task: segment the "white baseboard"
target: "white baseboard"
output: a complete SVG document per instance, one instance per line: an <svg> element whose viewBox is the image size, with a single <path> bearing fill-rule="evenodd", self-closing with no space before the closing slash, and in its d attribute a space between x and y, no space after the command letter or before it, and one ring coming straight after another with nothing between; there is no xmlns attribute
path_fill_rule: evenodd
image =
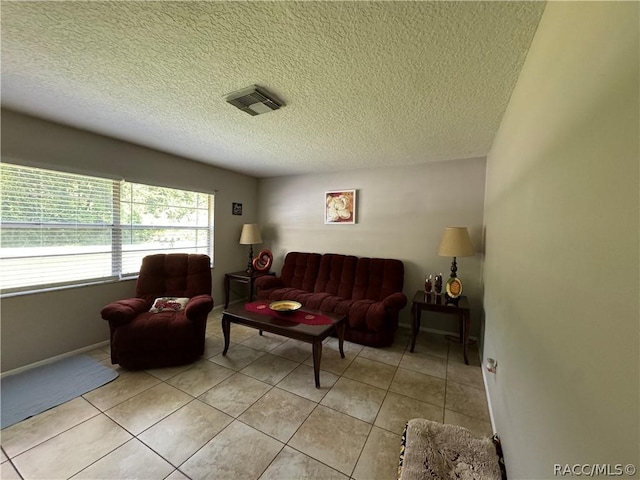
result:
<svg viewBox="0 0 640 480"><path fill-rule="evenodd" d="M482 375L487 402L489 413L492 431L495 435L497 432L493 411L487 380L487 372L485 366L484 360L483 359L481 366Z"/></svg>
<svg viewBox="0 0 640 480"><path fill-rule="evenodd" d="M0 374L0 378L18 373L37 367L44 365L69 357L99 348L106 345L109 345L109 340L104 341L85 347L68 352L36 362L5 372Z"/></svg>

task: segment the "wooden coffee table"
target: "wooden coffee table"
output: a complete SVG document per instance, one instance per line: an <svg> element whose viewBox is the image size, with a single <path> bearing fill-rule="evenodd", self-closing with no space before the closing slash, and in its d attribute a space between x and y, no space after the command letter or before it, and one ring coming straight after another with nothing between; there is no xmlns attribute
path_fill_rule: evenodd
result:
<svg viewBox="0 0 640 480"><path fill-rule="evenodd" d="M283 318L255 313L245 310L244 304L239 303L230 306L223 311L222 322L222 328L225 342L223 356L228 352L230 338L230 323L235 323L278 335L312 344L313 362L316 389L320 387L319 375L323 340L333 332L337 333L339 341L339 349L341 357L345 358L343 347L346 323L346 316L333 314L310 309L303 308L302 311L327 317L333 323L322 325L309 325L290 321Z"/></svg>

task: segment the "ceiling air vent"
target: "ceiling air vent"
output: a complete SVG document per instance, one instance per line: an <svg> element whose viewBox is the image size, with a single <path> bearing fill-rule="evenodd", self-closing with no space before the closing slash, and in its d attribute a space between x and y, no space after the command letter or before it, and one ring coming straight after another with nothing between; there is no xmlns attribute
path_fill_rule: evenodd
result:
<svg viewBox="0 0 640 480"><path fill-rule="evenodd" d="M279 109L284 104L262 88L255 85L251 86L229 94L225 97L227 102L245 112L253 116Z"/></svg>

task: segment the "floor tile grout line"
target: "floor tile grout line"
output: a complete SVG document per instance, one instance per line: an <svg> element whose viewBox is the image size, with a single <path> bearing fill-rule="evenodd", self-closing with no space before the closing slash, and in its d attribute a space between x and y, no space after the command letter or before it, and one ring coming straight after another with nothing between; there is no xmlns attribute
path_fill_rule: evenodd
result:
<svg viewBox="0 0 640 480"><path fill-rule="evenodd" d="M7 458L10 460L14 459L52 439L57 437L90 420L97 417L105 412L101 411L99 411L95 414L66 429L34 445L19 453L10 457L7 453Z"/></svg>
<svg viewBox="0 0 640 480"><path fill-rule="evenodd" d="M91 465L114 451L118 448L127 443L133 439L136 439L146 447L155 453L175 469L179 468L173 464L170 460L166 458L145 442L141 438L137 438L148 430L152 428L164 420L177 412L181 409L192 403L197 400L199 400L198 397L195 397L189 393L181 390L173 385L170 384L164 380L161 380L161 383L164 383L169 386L177 389L184 393L185 393L191 397L189 401L175 410L169 413L151 425L146 428L137 435L130 431L123 425L122 425L112 418L107 415L106 412L100 412L108 418L115 423L121 428L132 436L132 438L128 440L124 443L102 457L101 457L91 464L83 468L83 470L87 468ZM220 433L219 431L213 438L208 441L214 439L216 435ZM129 400L138 395L133 396ZM186 371L191 369L187 369ZM173 377L169 377L168 379ZM221 410L215 409L219 411ZM206 403L207 402L201 402ZM207 442L206 441L205 446Z"/></svg>
<svg viewBox="0 0 640 480"><path fill-rule="evenodd" d="M283 444L283 446L278 453L271 461L263 471L258 478L259 479L273 463L280 454L284 449L285 447L294 448L288 444L294 436L315 410L318 407L319 403L317 403L311 411L300 424L293 434L289 438L286 442L284 442L261 430L240 420L239 417L247 411L252 407L250 407L243 411L236 419L238 421L257 431L266 435ZM321 461L317 459L301 452L300 453L309 457L317 461ZM277 386L273 386L273 388L277 388ZM261 399L264 395L259 398ZM286 390L278 389L284 391Z"/></svg>
<svg viewBox="0 0 640 480"><path fill-rule="evenodd" d="M21 480L24 480L24 476L23 475L19 470L18 468L11 459L7 457L6 463L10 463L16 473L17 473ZM4 463L6 462L1 462Z"/></svg>
<svg viewBox="0 0 640 480"><path fill-rule="evenodd" d="M337 469L318 459L292 446L287 443L286 446L299 453L316 461L338 473L350 477L350 476L343 473Z"/></svg>
<svg viewBox="0 0 640 480"><path fill-rule="evenodd" d="M255 427L250 425L239 419L241 415L252 407L249 407L236 417L231 417L234 419L226 426L221 430L201 447L197 450L183 462L179 465L181 466L183 465L203 448L219 435L231 425L235 420L277 441L283 445L276 455L265 469L260 475L261 477L268 468L275 460L285 447L289 447L310 458L321 463L326 466L340 473L339 471L316 458L309 455L296 449L290 445L289 446L289 441L293 438L299 429L320 404L315 402L316 404L309 414L308 414L300 425L287 441L288 442L283 442L269 434ZM181 471L179 466L175 468L181 473L188 477L185 473ZM269 392L265 392L252 406L264 396ZM268 391L270 391L278 386L272 386L272 388ZM171 462L169 462L172 466Z"/></svg>
<svg viewBox="0 0 640 480"><path fill-rule="evenodd" d="M268 464L256 478L256 480L259 480L264 474L277 458L287 445L284 443L278 452Z"/></svg>
<svg viewBox="0 0 640 480"><path fill-rule="evenodd" d="M242 415L251 408L258 402L266 395L270 392L277 386L269 384L265 382L261 382L270 386L270 388L263 394L259 397L248 407L240 413L239 413L237 417L234 417L234 419L240 421L239 418ZM254 378L252 377L248 376L250 377L248 378ZM260 381L261 380L255 379L256 380ZM266 432L261 432L264 433Z"/></svg>
<svg viewBox="0 0 640 480"><path fill-rule="evenodd" d="M321 404L318 402L314 408L296 430L296 431L287 442L286 445L304 455L315 460L340 473L349 477L352 475L348 474L345 474L336 468L329 465L317 458L296 448L288 443L293 439L295 435L309 418L319 407L323 407L343 415L348 415ZM357 463L357 459L354 465L354 470ZM362 447L364 450L364 445L366 444L366 440ZM361 451L357 458L359 459ZM359 419L355 420L363 421ZM350 418L355 418L354 416ZM370 424L371 428L373 426Z"/></svg>
<svg viewBox="0 0 640 480"><path fill-rule="evenodd" d="M186 479L191 480L193 479L187 475L183 471L178 468L176 468L163 480L165 480L170 476L177 471L178 472L183 475Z"/></svg>
<svg viewBox="0 0 640 480"><path fill-rule="evenodd" d="M399 364L395 366L395 370L390 383L389 384L386 389L385 395L381 402L375 417L372 422L369 431L357 458L351 471L349 475L350 478L354 478L353 476L371 435L375 426L375 423L379 415L383 405L390 391L390 388L397 373L400 367L399 368ZM403 354L403 356L406 351L406 346ZM378 363L383 363L382 361Z"/></svg>
<svg viewBox="0 0 640 480"><path fill-rule="evenodd" d="M347 475L351 478L352 478L355 471L369 439L373 430L374 426L374 424L370 424L370 428L366 438L358 455L349 475Z"/></svg>
<svg viewBox="0 0 640 480"><path fill-rule="evenodd" d="M447 360L445 372L445 387L443 404L442 417L442 423L445 424L445 420L447 403L447 395L449 384L449 361L451 345L448 342L447 347Z"/></svg>
<svg viewBox="0 0 640 480"><path fill-rule="evenodd" d="M349 416L350 418L354 418L354 419L368 424L370 428L364 443L363 444L362 448L360 451L353 468L348 476L351 478L354 472L358 462L363 452L369 437L372 431L373 431L374 423L370 423L365 421L361 419L348 414L348 413L343 412L336 410L333 408L329 406L322 404L321 403L324 398L326 398L327 392L319 402L315 402L316 404L309 414L307 416L301 423L296 430L287 441L285 445L291 447L289 448L294 448L289 445L289 441L292 439L302 426L319 406L322 406L337 413ZM255 429L260 432L269 436L282 443L281 440L278 439L266 433L261 430L250 425L246 424L250 427ZM364 385L371 386L375 388L380 388L369 384L352 379L347 378L349 377L343 377L348 379L357 383L360 383ZM250 407L249 407L243 411L236 419L242 423L244 423L240 418L244 412L248 411ZM343 376L341 375L336 376L338 377L336 381L332 386L331 388L333 388ZM317 461L321 461L316 458L307 454L302 453ZM354 355L354 361L356 357L357 358L362 351L362 349L357 353L359 354ZM385 391L385 399L388 392L389 392L388 387ZM260 400L266 393L264 395L260 397L260 399L256 400L252 406ZM397 371L398 367L397 366L395 367L394 376ZM376 419L379 412L380 408L379 406L377 414L376 412ZM277 388L277 384L272 388ZM272 460L271 464L274 461ZM381 363L383 362L379 362L377 363ZM382 390L384 389L379 389ZM383 400L384 402L384 397ZM375 418L374 421L375 423ZM275 461L275 456L274 459Z"/></svg>
<svg viewBox="0 0 640 480"><path fill-rule="evenodd" d="M285 443L281 440L268 433L263 431L256 427L247 423L239 418L243 414L250 409L247 409L240 414L237 418L234 419L246 425L251 428L256 430L285 445L288 445L288 443L295 435L302 426L316 409L320 405L316 403L316 404L309 414L305 418L296 429L295 431L289 438Z"/></svg>
<svg viewBox="0 0 640 480"><path fill-rule="evenodd" d="M186 476L190 478L187 474L182 471L181 468L182 467L199 452L203 449L210 443L219 435L231 426L237 419L233 417L233 420L203 445L195 451L176 468L177 469Z"/></svg>
<svg viewBox="0 0 640 480"><path fill-rule="evenodd" d="M182 465L198 451L206 445L212 440L228 426L233 422L233 420L221 430L218 432L195 452L177 466L168 459L164 457L161 453L157 451L150 445L146 443L143 439L139 438L139 435L141 435L165 419L177 412L178 410L168 415L158 422L148 428L142 432L138 435L134 437L146 447L152 451L165 461L171 465L174 469L174 471L179 469L179 466ZM193 400L189 402L182 407L181 408L185 407L194 401L198 401L198 398L193 398ZM219 411L221 410L215 409ZM172 471L169 475L171 475Z"/></svg>
<svg viewBox="0 0 640 480"><path fill-rule="evenodd" d="M320 404L336 383L342 378L383 390L379 385L372 385L369 383L354 379L344 376L346 369L340 374L336 375L335 373L323 370L326 373L331 374L336 376L336 381L321 398L317 402L308 398L289 391L285 390L278 386L284 379L296 369L301 366L304 365L308 358L300 361L278 355L270 352L278 349L282 344L286 343L286 341L279 344L270 350L266 350L256 349L246 344L245 347L263 352L264 353L271 353L271 355L288 360L297 365L281 379L275 385L266 383L271 387L267 391L258 398L250 405L246 408L236 417L231 416L232 418L231 422L222 430L205 443L205 445L210 442L236 420L244 424L244 422L239 419L243 414L251 408L265 396L275 388L279 388L281 390L298 397L312 402L315 404L313 408L293 434L284 442L264 432L258 428L253 427L247 424L251 428L253 428L258 431L291 448L294 448L289 443L299 430L303 424L307 421L310 415L321 405L326 408L334 411L338 413L346 415L353 419L369 424L369 431L351 472L349 477L352 477L364 451L364 449L373 431L373 427L376 426L375 423L379 416L381 408L385 401L388 397L393 379L401 368L399 363L396 365L384 362L380 362L374 359L361 355L365 348L361 348L355 355L354 353L352 362L359 358L368 360L384 365L394 367L394 371L391 382L385 388L385 394L377 410L375 418L370 422L361 419L335 409L329 406ZM176 466L170 462L148 445L141 440L139 436L160 422L174 414L182 408L187 406L195 400L199 400L199 396L195 396L188 392L184 393L191 398L185 404L180 406L167 414L153 424L147 427L137 435L135 435L109 416L106 412L127 401L153 388L161 383L164 383L183 392L180 388L170 384L166 381L183 372L178 372L170 377L164 379L156 377L151 372L144 372L159 381L158 383L147 388L137 393L131 397L108 408L103 410L95 404L83 397L85 401L98 411L96 414L77 424L63 431L58 433L49 439L45 440L46 441L52 439L73 428L102 414L107 418L115 423L125 431L131 435L129 439L119 446L115 448L90 464L84 467L81 471L85 469L105 456L108 455L121 446L127 444L134 438L147 448L156 454L170 465L173 469L169 475L174 472L177 471L186 476L184 472L180 471L180 466ZM448 382L461 385L482 391L483 389L466 383L454 381L450 379L448 368L451 363L451 351L449 347L447 350L447 366L445 378L445 403L443 407L443 413L446 408L446 399L447 387L451 384ZM485 420L466 413L451 409L453 411L477 420L480 421L485 421ZM14 458L40 445L45 442L41 442L35 445L15 456ZM220 366L233 371L232 375L236 373L241 373L241 370L234 370L221 365ZM182 465L196 454L202 447L180 464ZM395 432L379 427L383 431L389 432L394 435L398 435ZM408 346L404 346L403 355L407 354ZM257 358L244 367L245 368L258 360ZM203 361L210 361L212 364L211 358L203 358ZM274 459L277 457L284 448L283 446ZM13 463L12 461L11 463L19 474L21 475ZM212 354L212 358L220 353L220 352ZM218 411L213 405L206 404ZM334 468L327 465L328 468L338 471ZM183 371L187 371L194 367L190 367ZM311 456L315 460L323 464L325 464ZM214 388L222 382L219 383L210 388ZM12 460L7 454L7 460ZM263 381L258 378L257 381ZM411 369L404 369L411 371ZM246 376L253 378L249 375Z"/></svg>
<svg viewBox="0 0 640 480"><path fill-rule="evenodd" d="M385 395L382 401L374 419L372 423L373 426L376 426L376 422L379 416L383 406L390 392L390 391L388 388L385 393Z"/></svg>
<svg viewBox="0 0 640 480"><path fill-rule="evenodd" d="M147 391L164 381L156 377L145 372L159 382L146 388L126 399L120 402L115 404L104 410L95 404L90 401L85 395L94 391L98 389L95 389L80 396L81 397L103 413L125 402L138 395ZM102 386L109 385L110 382ZM118 377L113 381L116 381ZM100 388L102 387L97 387Z"/></svg>
<svg viewBox="0 0 640 480"><path fill-rule="evenodd" d="M129 433L133 436L124 442L88 464L83 467L78 471L67 477L67 480L82 472L101 460L115 451L133 440L137 440L136 436L127 431ZM108 415L107 418L111 418Z"/></svg>

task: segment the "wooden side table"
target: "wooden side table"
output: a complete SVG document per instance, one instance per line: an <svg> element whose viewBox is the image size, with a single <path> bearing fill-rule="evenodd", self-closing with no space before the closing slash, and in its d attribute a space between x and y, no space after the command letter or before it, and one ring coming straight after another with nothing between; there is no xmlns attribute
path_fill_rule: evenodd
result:
<svg viewBox="0 0 640 480"><path fill-rule="evenodd" d="M228 308L230 293L230 283L233 282L249 285L249 301L253 301L254 289L254 283L257 278L264 275L275 275L275 272L254 272L250 275L245 271L236 271L238 272L226 273L224 279L225 303L225 309Z"/></svg>
<svg viewBox="0 0 640 480"><path fill-rule="evenodd" d="M444 295L429 294L422 291L417 291L412 301L412 311L413 315L412 328L412 335L410 352L414 351L415 344L420 328L422 310L455 315L459 318L460 339L463 344L463 351L465 364L469 365L467 351L468 339L471 326L470 311L467 297L463 296L459 297L457 305L447 304Z"/></svg>

